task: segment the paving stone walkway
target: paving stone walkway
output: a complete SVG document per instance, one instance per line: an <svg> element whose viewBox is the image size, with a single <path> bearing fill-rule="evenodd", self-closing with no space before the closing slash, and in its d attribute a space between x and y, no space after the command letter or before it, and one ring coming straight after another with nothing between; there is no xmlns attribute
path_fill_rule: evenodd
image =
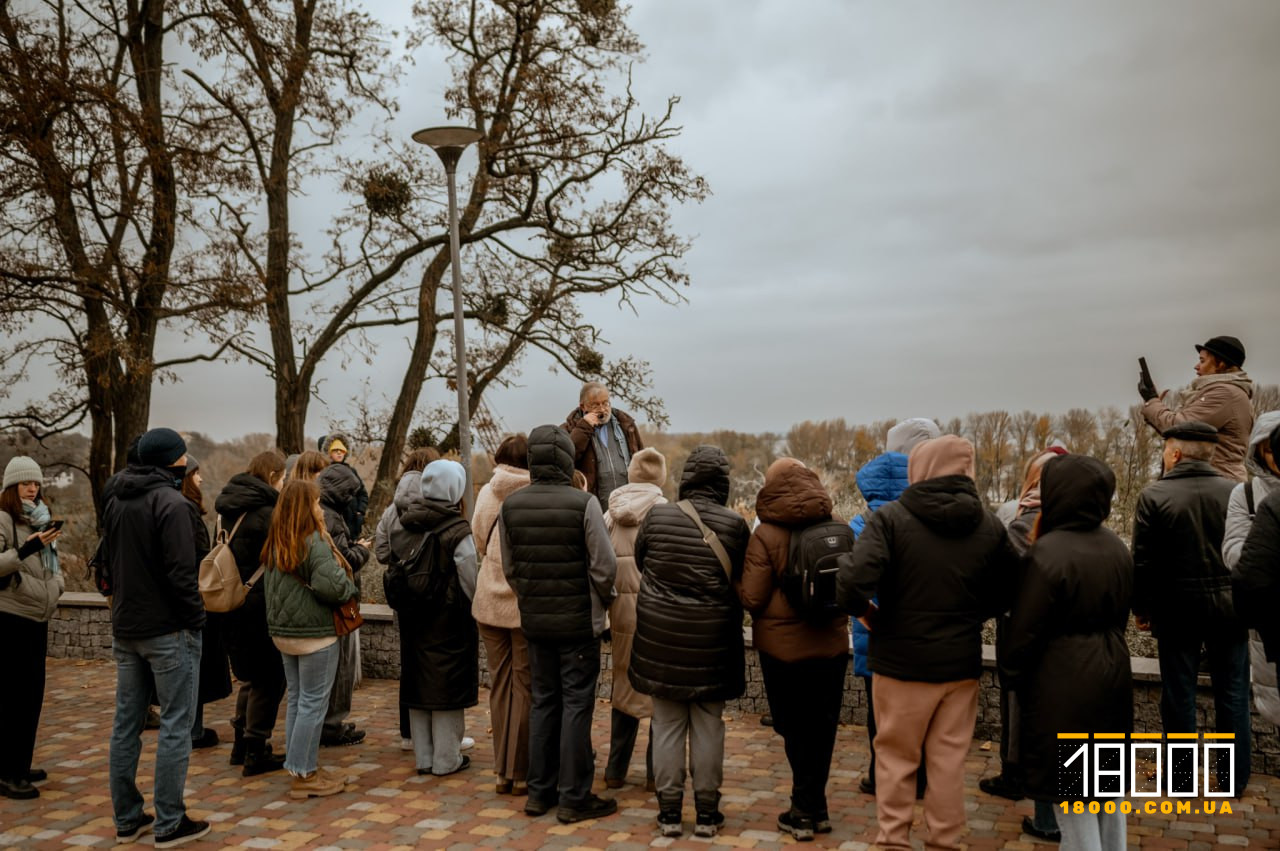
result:
<svg viewBox="0 0 1280 851"><path fill-rule="evenodd" d="M638 784L618 789L619 814L601 820L561 826L551 814L535 820L522 814L523 799L497 795L493 789L492 754L488 733L487 692L481 691L481 705L467 712L468 732L477 739L470 770L445 778L417 777L411 755L399 749L395 681L369 680L356 693L352 718L370 733L361 746L321 750L321 764L338 767L355 778L353 790L334 797L300 802L288 798L289 777L281 773L245 780L228 762L230 742L193 753L186 797L193 816L213 822L213 833L190 849L225 847L292 849L508 848L637 849L648 847L704 847L773 848L794 843L776 831L775 818L786 805L790 777L779 739L753 715L732 715L728 721L722 808L728 821L716 840L662 839L655 833L656 801ZM106 772L114 697L114 665L105 661L51 660L36 763L51 774L37 801L0 800L0 848L110 847L115 842ZM1129 845L1146 849L1280 849L1280 779L1255 775L1244 800L1234 803L1231 816L1130 816ZM875 837L875 800L858 792L857 783L869 760L864 728L841 727L828 795L835 832L819 838L810 848L866 849ZM965 767L969 831L964 839L970 849L1028 849L1053 847L1020 833L1022 817L1031 813L1031 802L1013 803L978 792L977 780L998 770L996 748L976 742ZM593 735L601 766L607 754L609 707L597 705ZM209 706L205 718L225 740L230 738L230 700ZM140 784L149 798L155 732L145 732ZM642 737L631 779L643 781ZM686 830L692 831L691 793L686 804ZM923 836L923 815L918 807L915 834Z"/></svg>

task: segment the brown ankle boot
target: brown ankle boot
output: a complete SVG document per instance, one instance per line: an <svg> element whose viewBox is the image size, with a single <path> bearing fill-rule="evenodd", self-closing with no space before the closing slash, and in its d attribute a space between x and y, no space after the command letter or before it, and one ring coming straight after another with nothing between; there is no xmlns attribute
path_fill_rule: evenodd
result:
<svg viewBox="0 0 1280 851"><path fill-rule="evenodd" d="M312 797L321 797L333 795L343 791L345 784L344 778L327 774L320 769L304 777L294 777L290 791L290 797L298 799L304 799Z"/></svg>

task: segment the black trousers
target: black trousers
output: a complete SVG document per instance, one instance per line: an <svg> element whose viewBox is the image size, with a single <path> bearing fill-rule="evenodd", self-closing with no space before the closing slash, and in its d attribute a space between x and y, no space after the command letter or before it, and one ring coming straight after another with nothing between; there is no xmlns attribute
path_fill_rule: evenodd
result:
<svg viewBox="0 0 1280 851"><path fill-rule="evenodd" d="M829 775L838 724L848 659L847 652L831 658L785 662L759 651L763 680L775 731L783 737L785 751L792 773L792 811L797 815L812 818L825 816L828 810L825 790Z"/></svg>
<svg viewBox="0 0 1280 851"><path fill-rule="evenodd" d="M264 607L255 606L256 601L252 595L246 605L232 614L225 633L226 644L232 670L240 684L232 726L248 738L269 740L277 721L281 702L286 690L286 683L281 655L267 632Z"/></svg>
<svg viewBox="0 0 1280 851"><path fill-rule="evenodd" d="M591 724L600 665L600 643L597 638L584 643L542 642L528 639L532 700L530 716L528 792L530 800L570 807L582 806L590 796L594 771L591 741Z"/></svg>
<svg viewBox="0 0 1280 851"><path fill-rule="evenodd" d="M628 772L636 741L641 720L617 709L611 709L611 741L610 754L606 765L605 774L606 779L624 780ZM654 780L652 744L652 733L650 733L646 754L646 781Z"/></svg>
<svg viewBox="0 0 1280 851"><path fill-rule="evenodd" d="M42 707L45 687L48 624L0 612L0 645L5 651L4 688L0 690L0 778L12 781L25 780L30 771Z"/></svg>

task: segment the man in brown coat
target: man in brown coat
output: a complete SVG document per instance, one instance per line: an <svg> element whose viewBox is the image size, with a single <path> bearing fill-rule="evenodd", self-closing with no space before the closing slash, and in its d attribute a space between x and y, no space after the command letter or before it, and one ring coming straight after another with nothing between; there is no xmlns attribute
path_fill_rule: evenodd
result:
<svg viewBox="0 0 1280 851"><path fill-rule="evenodd" d="M604 512L609 509L609 497L613 490L628 483L627 470L632 456L644 447L635 420L624 412L612 409L608 389L599 382L587 382L581 389L579 406L570 413L563 427L569 435L575 450L574 468L583 473L587 481L587 491L596 495Z"/></svg>
<svg viewBox="0 0 1280 851"><path fill-rule="evenodd" d="M1222 476L1241 482L1246 480L1245 458L1254 420L1251 404L1254 384L1242 369L1245 358L1243 343L1235 337L1219 336L1195 347L1200 356L1195 369L1197 376L1188 388L1169 404L1165 401L1169 391L1161 393L1145 379L1140 380L1138 389L1144 400L1142 412L1147 422L1162 434L1177 425L1197 421L1207 423L1218 430L1218 443L1211 464Z"/></svg>

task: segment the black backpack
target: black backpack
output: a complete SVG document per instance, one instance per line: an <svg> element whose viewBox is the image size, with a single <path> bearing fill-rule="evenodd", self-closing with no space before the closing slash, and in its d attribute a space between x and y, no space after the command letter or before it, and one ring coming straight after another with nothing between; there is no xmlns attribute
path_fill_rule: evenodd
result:
<svg viewBox="0 0 1280 851"><path fill-rule="evenodd" d="M383 576L383 585L387 603L393 610L400 611L428 602L441 601L446 597L450 583L456 576L456 566L453 562L453 552L457 545L470 531L466 519L455 517L424 533L410 553L402 559L394 554Z"/></svg>
<svg viewBox="0 0 1280 851"><path fill-rule="evenodd" d="M839 556L852 552L855 536L847 523L835 520L824 520L801 529L793 530L791 534L787 567L784 574L783 590L793 608L807 620L814 623L826 623L843 613L836 601L836 583Z"/></svg>

